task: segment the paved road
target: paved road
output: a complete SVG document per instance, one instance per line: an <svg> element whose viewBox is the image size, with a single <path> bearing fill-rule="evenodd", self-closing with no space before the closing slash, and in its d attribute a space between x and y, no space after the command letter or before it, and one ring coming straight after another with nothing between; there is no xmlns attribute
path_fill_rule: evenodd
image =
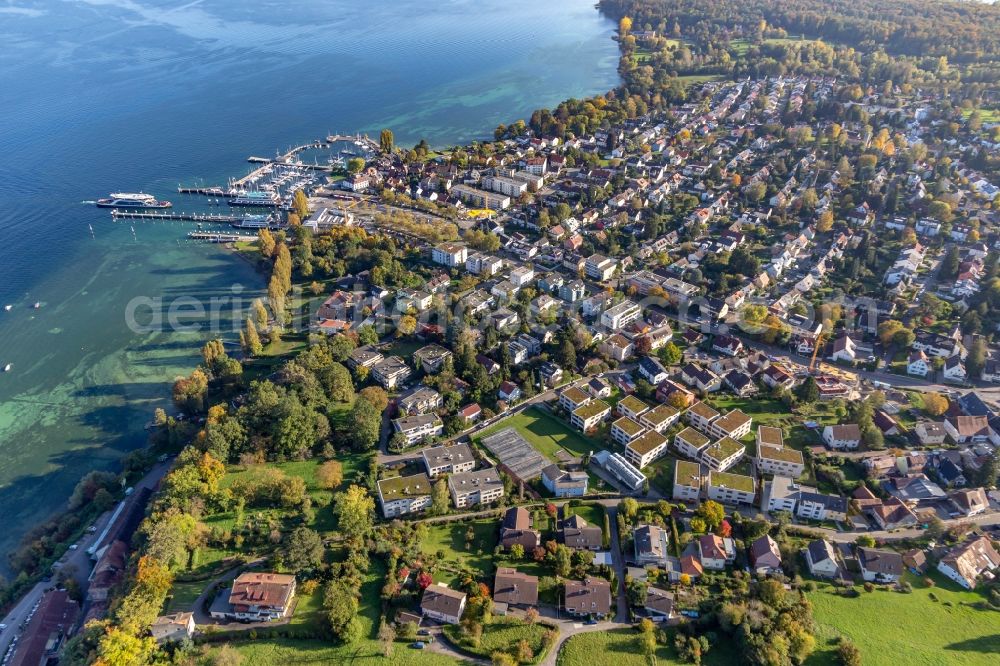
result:
<svg viewBox="0 0 1000 666"><path fill-rule="evenodd" d="M609 519L610 527L610 552L617 579L617 586L616 595L617 605L616 622L625 623L629 620L628 604L625 592L625 569L619 536L617 503L611 506L605 505L605 509Z"/></svg>
<svg viewBox="0 0 1000 666"><path fill-rule="evenodd" d="M817 531L825 533L827 540L843 543L854 542L858 537L863 535L870 536L877 541L892 541L918 537L924 535L924 530L918 529L905 529L889 531L855 531L839 532L826 528L812 528ZM973 523L981 527L991 527L1000 525L1000 512L991 512L970 518L962 518L950 519L943 521L946 526L968 523Z"/></svg>
<svg viewBox="0 0 1000 666"><path fill-rule="evenodd" d="M54 571L68 570L81 586L81 591L85 593L88 585L88 578L94 564L86 551L102 533L114 511L110 510L100 516L93 524L96 528L94 532L86 532L75 544L77 548L68 550L53 566ZM46 589L53 586L53 581L41 581L26 592L1 621L8 627L0 634L0 656L5 654L12 639L21 633L21 625L26 619L31 610L40 600ZM163 476L169 468L169 462L156 464L134 487L138 490L145 488L153 488Z"/></svg>

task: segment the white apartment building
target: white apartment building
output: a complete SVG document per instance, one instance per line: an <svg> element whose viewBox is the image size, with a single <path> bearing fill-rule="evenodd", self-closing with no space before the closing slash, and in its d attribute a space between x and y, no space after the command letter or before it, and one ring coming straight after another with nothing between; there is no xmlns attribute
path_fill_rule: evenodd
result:
<svg viewBox="0 0 1000 666"><path fill-rule="evenodd" d="M438 446L426 448L420 452L429 476L433 478L441 474L450 474L466 472L474 469L476 462L471 449L468 444L455 444L448 446Z"/></svg>
<svg viewBox="0 0 1000 666"><path fill-rule="evenodd" d="M448 478L449 487L455 507L461 508L478 504L487 504L498 500L504 495L503 484L496 468L490 468L481 470L451 474Z"/></svg>
<svg viewBox="0 0 1000 666"><path fill-rule="evenodd" d="M642 310L640 306L631 300L626 299L620 303L609 308L601 314L601 324L607 328L613 330L618 330L641 318Z"/></svg>

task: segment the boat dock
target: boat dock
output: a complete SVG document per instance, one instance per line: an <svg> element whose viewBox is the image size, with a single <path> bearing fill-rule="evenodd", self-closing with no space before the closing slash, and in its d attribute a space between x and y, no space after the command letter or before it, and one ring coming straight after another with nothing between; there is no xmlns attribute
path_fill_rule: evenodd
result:
<svg viewBox="0 0 1000 666"><path fill-rule="evenodd" d="M221 187L216 186L196 187L185 187L179 185L177 189L178 193L187 194L196 194L210 196L216 196L221 197L225 196L225 190Z"/></svg>
<svg viewBox="0 0 1000 666"><path fill-rule="evenodd" d="M258 238L257 234L241 234L199 231L192 231L187 234L188 239L199 240L215 243L225 243L243 241L253 241Z"/></svg>
<svg viewBox="0 0 1000 666"><path fill-rule="evenodd" d="M111 214L114 219L164 220L183 221L190 221L204 223L232 224L241 222L245 216L218 214L184 213L170 213L144 212L112 209Z"/></svg>

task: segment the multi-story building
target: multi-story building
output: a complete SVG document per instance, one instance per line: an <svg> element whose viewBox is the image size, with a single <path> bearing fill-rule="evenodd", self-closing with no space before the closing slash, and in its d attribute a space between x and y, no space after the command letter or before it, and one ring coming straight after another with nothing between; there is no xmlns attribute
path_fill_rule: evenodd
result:
<svg viewBox="0 0 1000 666"><path fill-rule="evenodd" d="M613 422L610 432L611 438L624 446L636 440L645 432L645 428L627 416L623 416Z"/></svg>
<svg viewBox="0 0 1000 666"><path fill-rule="evenodd" d="M454 268L464 266L468 257L468 252L466 246L456 243L445 242L435 246L432 250L432 259L435 263Z"/></svg>
<svg viewBox="0 0 1000 666"><path fill-rule="evenodd" d="M638 420L640 416L649 410L649 406L644 402L638 398L632 395L628 395L618 402L616 409L620 415L629 417L634 420Z"/></svg>
<svg viewBox="0 0 1000 666"><path fill-rule="evenodd" d="M370 366L371 377L380 384L387 390L392 390L411 375L411 371L409 367L402 358L395 356L390 356L382 359Z"/></svg>
<svg viewBox="0 0 1000 666"><path fill-rule="evenodd" d="M611 407L601 400L592 400L572 412L570 419L570 424L582 431L586 432L594 428L604 420L611 413Z"/></svg>
<svg viewBox="0 0 1000 666"><path fill-rule="evenodd" d="M641 318L642 312L642 308L636 303L627 299L605 310L601 315L601 324L607 328L613 330L618 330Z"/></svg>
<svg viewBox="0 0 1000 666"><path fill-rule="evenodd" d="M575 386L570 386L561 392L559 398L559 403L560 407L571 413L580 407L590 402L593 398L589 393Z"/></svg>
<svg viewBox="0 0 1000 666"><path fill-rule="evenodd" d="M507 208L511 205L511 197L506 195L461 184L455 184L450 191L451 195L468 204L474 207L483 208L487 208L493 210L503 210Z"/></svg>
<svg viewBox="0 0 1000 666"><path fill-rule="evenodd" d="M694 460L701 460L703 451L710 445L711 439L700 431L689 426L675 435L674 446L680 453Z"/></svg>
<svg viewBox="0 0 1000 666"><path fill-rule="evenodd" d="M675 462L674 472L673 499L684 501L699 501L703 481L700 464L683 460L679 460Z"/></svg>
<svg viewBox="0 0 1000 666"><path fill-rule="evenodd" d="M431 505L431 480L424 472L410 476L386 478L378 481L378 496L384 517L388 518L422 511Z"/></svg>
<svg viewBox="0 0 1000 666"><path fill-rule="evenodd" d="M711 421L708 426L707 433L718 438L729 437L733 439L738 440L749 434L751 429L752 421L750 417L738 409L733 410L718 418Z"/></svg>
<svg viewBox="0 0 1000 666"><path fill-rule="evenodd" d="M490 277L498 273L502 270L503 264L502 260L496 257L479 253L473 253L467 257L465 264L466 270L473 274L486 276Z"/></svg>
<svg viewBox="0 0 1000 666"><path fill-rule="evenodd" d="M766 427L762 426L758 429L757 440L757 454L756 463L758 470L762 473L786 476L796 478L804 474L804 458L800 451L783 447L781 441L780 429L774 428L768 428L768 430L777 431L777 437L765 435L766 439L762 439L761 431ZM768 442L778 442L776 444Z"/></svg>
<svg viewBox="0 0 1000 666"><path fill-rule="evenodd" d="M476 462L471 449L468 444L454 444L447 446L438 446L426 448L420 452L429 476L433 478L441 474L453 474L471 471L475 468Z"/></svg>
<svg viewBox="0 0 1000 666"><path fill-rule="evenodd" d="M708 431L711 422L720 416L719 412L703 402L699 401L694 403L684 415L688 423L701 430Z"/></svg>
<svg viewBox="0 0 1000 666"><path fill-rule="evenodd" d="M527 192L527 183L523 181L501 176L490 176L483 179L483 186L488 189L494 191L512 198L516 198Z"/></svg>
<svg viewBox="0 0 1000 666"><path fill-rule="evenodd" d="M654 408L641 413L639 417L639 422L646 427L657 432L662 433L675 423L679 421L680 417L680 412L672 406L664 404L660 404Z"/></svg>
<svg viewBox="0 0 1000 666"><path fill-rule="evenodd" d="M707 491L709 499L728 504L752 504L755 496L755 485L752 477L730 473L710 471L708 476Z"/></svg>
<svg viewBox="0 0 1000 666"><path fill-rule="evenodd" d="M448 483L455 508L462 508L478 504L487 504L498 500L504 495L504 488L497 469L492 467L486 469L475 471L456 473L451 474L448 478Z"/></svg>
<svg viewBox="0 0 1000 666"><path fill-rule="evenodd" d="M654 430L649 430L625 444L625 458L640 470L666 453L668 440L664 435Z"/></svg>
<svg viewBox="0 0 1000 666"><path fill-rule="evenodd" d="M443 421L435 414L417 414L392 420L394 430L405 437L408 445L413 445L429 438L438 436L443 433Z"/></svg>
<svg viewBox="0 0 1000 666"><path fill-rule="evenodd" d="M613 275L617 265L616 261L600 254L594 254L587 258L585 265L585 274L590 278L597 281L602 282L609 280Z"/></svg>
<svg viewBox="0 0 1000 666"><path fill-rule="evenodd" d="M413 354L413 358L418 361L422 370L428 374L435 374L441 370L447 360L452 357L452 352L440 345L435 344L431 344L416 350Z"/></svg>
<svg viewBox="0 0 1000 666"><path fill-rule="evenodd" d="M400 413L412 415L430 412L439 408L442 404L442 397L440 393L434 389L424 385L420 385L408 391L398 399L397 406Z"/></svg>
<svg viewBox="0 0 1000 666"><path fill-rule="evenodd" d="M746 448L743 444L729 437L723 437L713 444L709 446L702 451L702 462L712 470L722 472L726 471L742 459L745 453Z"/></svg>

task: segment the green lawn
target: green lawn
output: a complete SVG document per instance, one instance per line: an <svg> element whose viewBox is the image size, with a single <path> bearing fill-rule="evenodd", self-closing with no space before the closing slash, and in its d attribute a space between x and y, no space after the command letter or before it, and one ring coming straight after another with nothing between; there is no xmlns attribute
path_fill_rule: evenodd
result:
<svg viewBox="0 0 1000 666"><path fill-rule="evenodd" d="M649 480L651 486L668 498L672 498L673 487L675 459L668 456L665 456L652 463L643 470Z"/></svg>
<svg viewBox="0 0 1000 666"><path fill-rule="evenodd" d="M172 613L192 610L195 602L204 589L207 583L203 581L196 582L175 582L171 588L171 597L168 598L165 608L165 612Z"/></svg>
<svg viewBox="0 0 1000 666"><path fill-rule="evenodd" d="M495 519L484 519L467 522L461 521L428 525L428 533L422 544L422 552L433 556L442 551L444 556L438 563L437 569L434 573L435 582L443 582L454 587L458 578L457 572L462 569L472 569L478 571L484 578L492 576L495 566L493 554L498 539L499 521ZM466 533L470 525L474 534L470 549L466 549Z"/></svg>
<svg viewBox="0 0 1000 666"><path fill-rule="evenodd" d="M617 666L647 666L647 662L637 646L637 633L634 629L622 628L581 634L572 637L563 644L557 659L558 666L590 666L608 663ZM702 663L708 666L733 666L739 662L731 641L718 640L704 657ZM658 646L656 653L656 665L661 666L671 666L683 663L677 659L674 649L670 646Z"/></svg>
<svg viewBox="0 0 1000 666"><path fill-rule="evenodd" d="M487 658L497 651L515 654L519 641L527 640L535 657L534 662L538 661L543 655L543 638L548 628L539 624L528 624L516 618L510 617L497 617L489 624L484 626L479 646L474 648L462 642L462 633L459 625L449 625L445 627L444 631L453 642L463 647L466 651Z"/></svg>
<svg viewBox="0 0 1000 666"><path fill-rule="evenodd" d="M559 462L558 451L563 448L570 454L578 457L603 448L601 443L574 430L567 424L552 414L538 407L532 407L499 422L475 436L477 444L482 438L504 429L512 427L548 459Z"/></svg>
<svg viewBox="0 0 1000 666"><path fill-rule="evenodd" d="M275 468L290 476L296 476L302 478L306 485L306 491L312 499L315 517L310 527L322 533L332 532L336 525L330 505L333 495L332 491L320 487L316 478L316 472L323 461L319 459L270 463L257 467L232 466L220 485L230 487L239 480L260 473L262 469ZM344 487L357 472L357 461L352 457L341 460L344 468ZM232 527L232 513L218 514L205 522L211 526ZM248 507L245 515L264 514L280 517L290 512L279 509L260 509Z"/></svg>
<svg viewBox="0 0 1000 666"><path fill-rule="evenodd" d="M834 595L832 586L822 583L816 592L808 593L819 629L817 637L817 651L806 663L822 665L836 663L834 642L840 634L848 636L861 650L864 664L874 666L894 664L903 656L908 665L957 664L966 665L995 664L1000 648L1000 613L971 607L985 598L980 593L963 590L940 575L934 574L935 588L926 588L921 579L906 575L913 586L912 595L879 590L852 599ZM939 601L931 600L932 593Z"/></svg>
<svg viewBox="0 0 1000 666"><path fill-rule="evenodd" d="M604 512L604 506L597 504L584 504L571 507L565 504L564 511L567 518L570 515L578 515L592 525L603 528Z"/></svg>
<svg viewBox="0 0 1000 666"><path fill-rule="evenodd" d="M445 656L409 648L404 643L396 643L391 657L385 658L376 636L381 610L380 592L385 573L383 564L373 559L371 571L361 589L361 599L358 619L361 624L361 638L351 645L337 645L321 640L263 639L247 639L232 643L242 656L241 666L285 666L310 663L351 664L357 666L435 666L457 664L455 660ZM322 593L318 591L306 608L296 608L296 616L303 612L303 624L310 621L309 615L316 610Z"/></svg>

